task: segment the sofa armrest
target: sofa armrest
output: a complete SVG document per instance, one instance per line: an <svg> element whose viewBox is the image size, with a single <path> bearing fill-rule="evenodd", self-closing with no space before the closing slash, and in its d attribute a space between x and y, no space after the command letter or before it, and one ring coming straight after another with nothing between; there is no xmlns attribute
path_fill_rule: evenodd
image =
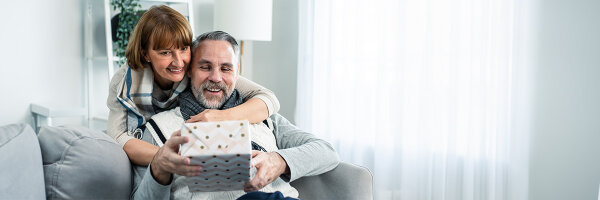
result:
<svg viewBox="0 0 600 200"><path fill-rule="evenodd" d="M340 162L338 166L332 170L321 175L304 177L291 182L291 185L297 189L299 193L299 198L308 200L315 199L356 199L358 200L373 199L373 178L370 172L367 168L343 162Z"/></svg>
<svg viewBox="0 0 600 200"><path fill-rule="evenodd" d="M0 192L0 199L43 199L46 197L45 192L45 187L40 148L36 134L30 126L25 124L13 124L0 127Z"/></svg>

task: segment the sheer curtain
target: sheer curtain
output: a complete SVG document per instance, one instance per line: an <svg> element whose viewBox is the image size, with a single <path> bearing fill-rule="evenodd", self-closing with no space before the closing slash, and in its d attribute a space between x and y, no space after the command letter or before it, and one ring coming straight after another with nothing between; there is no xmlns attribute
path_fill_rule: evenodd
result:
<svg viewBox="0 0 600 200"><path fill-rule="evenodd" d="M298 98L295 118L299 127L311 131L333 144L342 160L368 167L374 175L375 199L527 199L527 174L528 130L514 128L515 120L523 118L515 109L524 107L515 96L515 69L518 50L515 26L518 21L514 0L322 0L300 0L299 32Z"/></svg>

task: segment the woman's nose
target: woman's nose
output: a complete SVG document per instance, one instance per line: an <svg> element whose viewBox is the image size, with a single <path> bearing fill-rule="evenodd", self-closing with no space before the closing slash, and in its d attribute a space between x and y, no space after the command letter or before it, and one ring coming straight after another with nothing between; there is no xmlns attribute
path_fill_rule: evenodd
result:
<svg viewBox="0 0 600 200"><path fill-rule="evenodd" d="M172 54L173 56L173 60L171 64L172 66L179 67L184 67L184 62L182 56L182 54L176 51L176 52Z"/></svg>

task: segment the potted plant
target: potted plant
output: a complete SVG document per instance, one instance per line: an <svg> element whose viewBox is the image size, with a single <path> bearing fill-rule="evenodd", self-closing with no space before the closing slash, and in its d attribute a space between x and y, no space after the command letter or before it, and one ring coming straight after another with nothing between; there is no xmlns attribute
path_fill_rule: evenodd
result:
<svg viewBox="0 0 600 200"><path fill-rule="evenodd" d="M117 65L120 66L125 62L125 51L127 47L128 43L129 37L133 29L136 25L143 11L138 11L141 7L138 0L111 0L111 5L114 11L120 11L120 13L114 16L111 20L112 37L113 41L113 49L115 56L119 58L117 61Z"/></svg>

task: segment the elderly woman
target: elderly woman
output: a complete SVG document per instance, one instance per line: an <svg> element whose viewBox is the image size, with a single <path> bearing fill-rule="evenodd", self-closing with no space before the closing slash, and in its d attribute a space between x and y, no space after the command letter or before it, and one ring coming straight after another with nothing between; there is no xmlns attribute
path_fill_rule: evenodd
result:
<svg viewBox="0 0 600 200"><path fill-rule="evenodd" d="M190 26L185 17L173 9L166 6L154 6L142 15L130 38L126 51L127 63L116 72L111 81L107 105L110 110L108 121L108 134L122 145L130 160L137 165L148 165L159 148L141 140L141 128L152 115L177 107L177 97L188 85L186 74L191 58L190 48L193 37ZM252 123L260 123L279 109L279 102L273 93L267 89L240 76L235 88L239 90L245 102L239 106L224 110L207 110L195 116L191 117L189 121L211 121L247 119Z"/></svg>

